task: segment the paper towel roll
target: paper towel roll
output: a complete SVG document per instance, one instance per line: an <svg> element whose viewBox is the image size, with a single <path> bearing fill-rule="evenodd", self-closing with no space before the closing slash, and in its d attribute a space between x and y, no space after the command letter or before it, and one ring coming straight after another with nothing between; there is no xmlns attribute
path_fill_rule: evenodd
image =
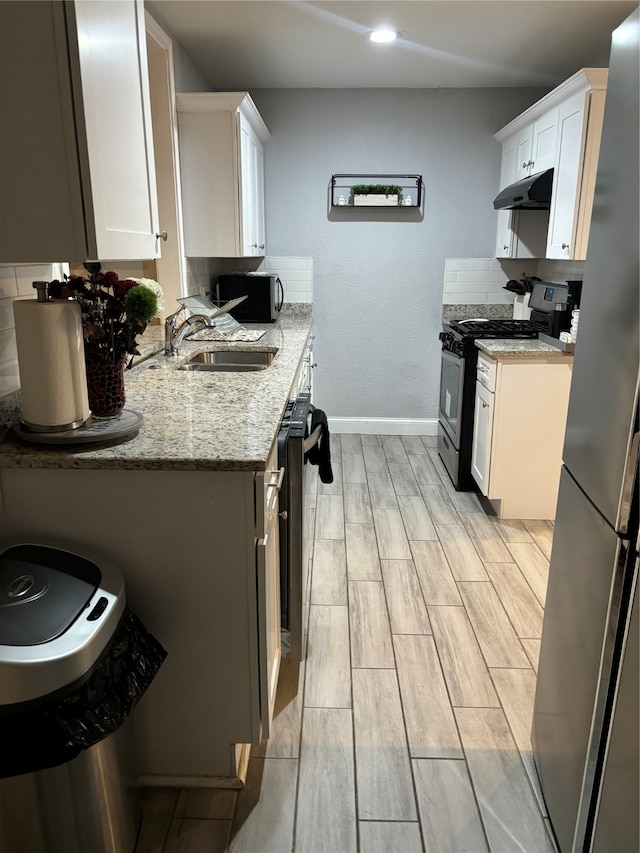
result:
<svg viewBox="0 0 640 853"><path fill-rule="evenodd" d="M44 303L32 299L14 301L15 327L22 399L23 422L36 431L67 428L71 425L86 421L90 415L88 401L80 305L74 301L58 300Z"/></svg>

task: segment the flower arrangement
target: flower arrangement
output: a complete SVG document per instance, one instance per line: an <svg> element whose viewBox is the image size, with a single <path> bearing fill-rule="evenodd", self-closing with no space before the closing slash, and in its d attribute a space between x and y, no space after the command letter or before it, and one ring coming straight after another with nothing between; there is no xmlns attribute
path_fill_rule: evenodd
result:
<svg viewBox="0 0 640 853"><path fill-rule="evenodd" d="M49 286L49 294L54 298L75 298L79 304L81 310L86 361L117 362L125 359L127 355L138 355L136 337L144 331L149 320L157 315L162 306L162 289L153 279L122 279L114 272L102 272L98 263L85 264L88 274L87 278L75 275L66 276L64 281L52 281Z"/></svg>

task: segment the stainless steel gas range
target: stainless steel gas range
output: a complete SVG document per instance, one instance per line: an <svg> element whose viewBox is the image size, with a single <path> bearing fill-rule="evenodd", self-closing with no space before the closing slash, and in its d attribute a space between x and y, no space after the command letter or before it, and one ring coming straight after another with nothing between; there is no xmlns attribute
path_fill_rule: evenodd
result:
<svg viewBox="0 0 640 853"><path fill-rule="evenodd" d="M534 339L549 328L546 324L529 320L496 320L475 319L469 320L452 321L444 325L439 337L442 343L442 358L439 409L438 440L438 452L457 491L476 491L477 486L471 474L471 460L473 436L476 369L478 350L475 345L475 341L482 338L505 339Z"/></svg>

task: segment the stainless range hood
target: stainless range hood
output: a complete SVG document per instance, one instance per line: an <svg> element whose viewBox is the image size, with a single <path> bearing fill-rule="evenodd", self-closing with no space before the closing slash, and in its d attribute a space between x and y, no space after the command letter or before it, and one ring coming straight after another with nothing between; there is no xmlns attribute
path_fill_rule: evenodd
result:
<svg viewBox="0 0 640 853"><path fill-rule="evenodd" d="M553 168L548 170L532 175L513 184L502 190L494 200L493 205L495 210L516 209L537 209L546 210L550 209L551 194L553 178Z"/></svg>

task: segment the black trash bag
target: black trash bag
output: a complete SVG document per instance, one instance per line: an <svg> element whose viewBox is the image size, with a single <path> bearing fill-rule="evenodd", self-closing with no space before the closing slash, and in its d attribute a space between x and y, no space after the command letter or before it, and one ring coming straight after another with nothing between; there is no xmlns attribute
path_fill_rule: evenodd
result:
<svg viewBox="0 0 640 853"><path fill-rule="evenodd" d="M165 650L130 610L126 609L111 640L88 674L68 688L14 708L0 708L0 779L54 767L73 759L82 751L98 743L121 726L155 677L167 654Z"/></svg>

